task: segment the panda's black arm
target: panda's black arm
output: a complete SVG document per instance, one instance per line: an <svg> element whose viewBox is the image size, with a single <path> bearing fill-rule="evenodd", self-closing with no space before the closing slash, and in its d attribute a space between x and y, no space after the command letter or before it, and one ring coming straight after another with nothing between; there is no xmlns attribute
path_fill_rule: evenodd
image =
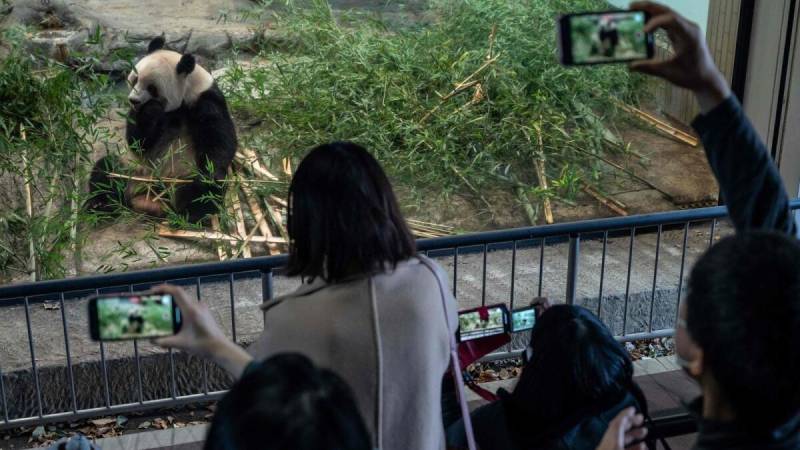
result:
<svg viewBox="0 0 800 450"><path fill-rule="evenodd" d="M199 173L191 184L181 185L177 190L175 198L175 206L181 213L188 212L189 221L195 222L207 215L217 213L217 203L221 204L225 186L220 181L224 179L235 155L237 147L236 132L224 98L215 84L211 89L203 93L195 104L188 111L189 130L194 146L196 163Z"/></svg>
<svg viewBox="0 0 800 450"><path fill-rule="evenodd" d="M167 119L163 103L156 101L149 101L140 107L138 111L132 109L129 113L126 130L126 136L129 148L138 150L140 153L144 153L153 148L163 134L166 126Z"/></svg>
<svg viewBox="0 0 800 450"><path fill-rule="evenodd" d="M204 92L193 106L189 108L189 129L194 145L196 161L198 167L203 175L212 177L216 180L222 180L235 155L237 147L237 139L234 125L223 96L215 84L211 89ZM213 171L208 171L209 164L213 167Z"/></svg>

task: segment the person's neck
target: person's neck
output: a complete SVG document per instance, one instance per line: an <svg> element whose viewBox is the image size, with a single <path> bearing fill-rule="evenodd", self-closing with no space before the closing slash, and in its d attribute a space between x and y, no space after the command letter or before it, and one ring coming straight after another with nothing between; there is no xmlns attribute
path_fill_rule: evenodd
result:
<svg viewBox="0 0 800 450"><path fill-rule="evenodd" d="M712 377L706 377L702 384L703 396L702 418L723 422L732 422L736 417L734 410L721 394L716 382Z"/></svg>

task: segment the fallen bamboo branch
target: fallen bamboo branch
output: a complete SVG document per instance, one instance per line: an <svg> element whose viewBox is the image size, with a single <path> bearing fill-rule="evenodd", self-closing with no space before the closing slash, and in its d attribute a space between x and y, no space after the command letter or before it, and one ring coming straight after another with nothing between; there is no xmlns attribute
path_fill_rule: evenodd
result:
<svg viewBox="0 0 800 450"><path fill-rule="evenodd" d="M266 221L262 210L259 204L258 198L247 185L242 185L243 192L253 215L256 220L262 234L264 236L268 238L272 237L272 234ZM267 243L267 249L270 255L272 255L280 253L276 244L271 243Z"/></svg>
<svg viewBox="0 0 800 450"><path fill-rule="evenodd" d="M422 221L417 219L407 219L407 221L410 225L419 226L423 226L428 227L432 229L437 229L443 232L454 232L454 227L447 225L438 224L429 222Z"/></svg>
<svg viewBox="0 0 800 450"><path fill-rule="evenodd" d="M486 205L488 212L494 216L493 210L491 205L485 198L469 181L456 167L451 165L451 169L460 177L467 187L471 189L483 202Z"/></svg>
<svg viewBox="0 0 800 450"><path fill-rule="evenodd" d="M262 216L261 218L246 237L237 250L234 254L232 258L235 259L246 249L249 251L249 244L253 237L254 237L257 230L261 229L262 224L266 225L265 218ZM273 244L267 243L268 246Z"/></svg>
<svg viewBox="0 0 800 450"><path fill-rule="evenodd" d="M284 172L287 176L291 178L293 173L292 168L291 161L288 157L284 157L282 160L282 167Z"/></svg>
<svg viewBox="0 0 800 450"><path fill-rule="evenodd" d="M690 134L683 131L660 119L653 115L635 107L623 103L615 99L612 99L617 106L636 117L654 127L658 130L679 141L695 148L699 143L698 139Z"/></svg>
<svg viewBox="0 0 800 450"><path fill-rule="evenodd" d="M593 157L628 175L633 178L644 184L650 188L662 194L666 198L671 201L674 200L673 196L661 189L642 177L614 162L603 157L573 146L571 148L577 151Z"/></svg>
<svg viewBox="0 0 800 450"><path fill-rule="evenodd" d="M161 237L196 239L216 241L243 242L246 238L228 234L220 231L216 231L219 228L219 219L216 220L216 225L213 225L214 218L212 216L212 225L215 229L215 231L201 231L179 230L173 230L163 225L159 225L157 233ZM249 242L256 242L261 243L268 242L280 244L285 244L286 240L279 237L268 238L263 236L252 236Z"/></svg>
<svg viewBox="0 0 800 450"><path fill-rule="evenodd" d="M627 216L628 214L625 209L625 205L613 199L602 194L598 191L588 185L584 185L583 191L593 197L599 202L614 212L621 216Z"/></svg>
<svg viewBox="0 0 800 450"><path fill-rule="evenodd" d="M419 123L425 123L429 117L437 111L446 102L451 98L473 87L478 84L477 80L473 81L472 79L492 64L497 61L501 54L499 53L492 58L488 59L475 71L460 83L457 83L452 91L441 98L440 103L422 117Z"/></svg>

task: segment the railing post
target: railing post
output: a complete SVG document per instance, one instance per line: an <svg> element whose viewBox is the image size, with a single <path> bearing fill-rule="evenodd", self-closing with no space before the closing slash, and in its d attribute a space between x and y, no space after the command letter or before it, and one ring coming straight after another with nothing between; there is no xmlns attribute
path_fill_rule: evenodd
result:
<svg viewBox="0 0 800 450"><path fill-rule="evenodd" d="M273 272L271 267L267 269L261 269L262 295L262 304L272 299L273 295ZM264 325L266 325L266 311L262 311Z"/></svg>
<svg viewBox="0 0 800 450"><path fill-rule="evenodd" d="M579 271L580 236L580 234L572 234L569 239L569 249L567 271L567 278L565 302L570 305L574 304L576 292L576 288Z"/></svg>

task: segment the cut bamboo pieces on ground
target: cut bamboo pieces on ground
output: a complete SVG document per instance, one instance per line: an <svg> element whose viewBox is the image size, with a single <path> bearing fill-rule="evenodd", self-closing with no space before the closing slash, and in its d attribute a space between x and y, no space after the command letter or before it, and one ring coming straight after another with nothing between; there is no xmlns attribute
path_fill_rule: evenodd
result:
<svg viewBox="0 0 800 450"><path fill-rule="evenodd" d="M699 142L697 138L690 134L679 129L649 113L635 107L628 105L614 99L614 103L620 108L636 117L640 120L654 127L655 129L673 139L696 148Z"/></svg>
<svg viewBox="0 0 800 450"><path fill-rule="evenodd" d="M230 218L227 224L231 229L225 230L226 223L222 223L217 215L211 218L212 231L174 230L159 225L158 234L163 237L180 238L211 242L215 246L220 260L242 257L247 258L254 256L256 247L262 247L270 255L276 255L288 250L288 234L283 223L286 201L272 195L261 195L255 190L252 182L283 182L267 170L256 155L251 150L243 149L244 154L238 153L235 168L229 171L227 179L228 190L225 203L226 207L225 217ZM245 170L250 172L254 180L244 180L242 176ZM242 206L242 195L246 206Z"/></svg>
<svg viewBox="0 0 800 450"><path fill-rule="evenodd" d="M595 189L588 185L584 184L583 190L588 194L594 198L599 202L611 210L621 216L627 216L626 206L622 203L612 198L601 193Z"/></svg>

